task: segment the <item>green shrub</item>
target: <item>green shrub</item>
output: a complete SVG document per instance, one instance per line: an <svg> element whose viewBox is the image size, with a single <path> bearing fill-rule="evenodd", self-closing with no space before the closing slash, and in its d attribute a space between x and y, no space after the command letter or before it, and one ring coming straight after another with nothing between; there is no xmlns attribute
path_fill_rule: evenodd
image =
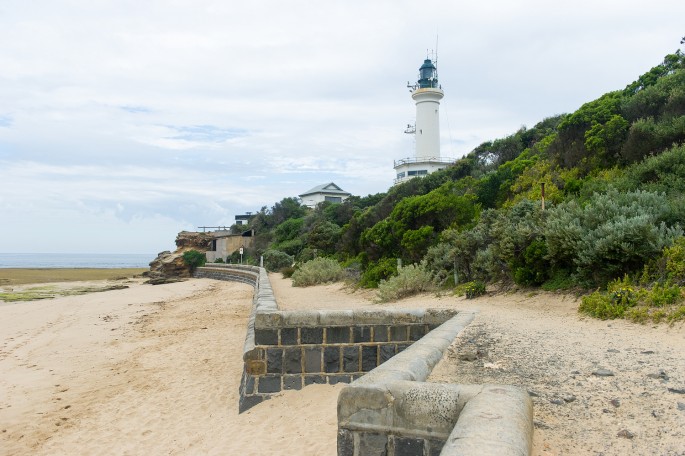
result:
<svg viewBox="0 0 685 456"><path fill-rule="evenodd" d="M334 223L324 220L319 220L311 226L306 236L306 244L311 248L317 249L327 254L334 254L336 245L340 239L342 231L342 228Z"/></svg>
<svg viewBox="0 0 685 456"><path fill-rule="evenodd" d="M300 251L296 256L296 260L300 263L305 263L315 259L319 257L319 253L317 249L306 247Z"/></svg>
<svg viewBox="0 0 685 456"><path fill-rule="evenodd" d="M292 282L293 286L303 287L326 283L335 282L343 279L344 275L344 271L339 263L333 259L320 257L307 262L301 265L292 275Z"/></svg>
<svg viewBox="0 0 685 456"><path fill-rule="evenodd" d="M575 277L580 281L599 284L604 284L613 277L629 272L635 272L641 269L647 260L658 257L664 247L671 245L683 232L679 226L667 226L665 222L670 216L672 210L666 195L641 191L623 193L612 189L605 193L593 195L584 207L572 200L549 210L545 228L545 237L547 242L548 256L558 268L575 268Z"/></svg>
<svg viewBox="0 0 685 456"><path fill-rule="evenodd" d="M263 253L264 265L265 269L269 271L277 271L283 268L288 267L292 265L294 261L293 257L284 252L276 250L268 250Z"/></svg>
<svg viewBox="0 0 685 456"><path fill-rule="evenodd" d="M630 320L637 323L645 323L652 318L651 317L648 307L639 306L641 307L637 307L629 309L625 312L625 317Z"/></svg>
<svg viewBox="0 0 685 456"><path fill-rule="evenodd" d="M668 321L671 322L679 321L681 320L685 320L685 304L684 306L680 306L675 310L668 316Z"/></svg>
<svg viewBox="0 0 685 456"><path fill-rule="evenodd" d="M183 253L182 257L185 264L190 268L191 272L195 270L197 267L201 267L205 265L206 261L206 254L202 252L195 250L188 250Z"/></svg>
<svg viewBox="0 0 685 456"><path fill-rule="evenodd" d="M277 226L274 231L275 241L278 243L283 243L283 242L295 239L301 234L302 229L304 225L304 218L291 218L286 220Z"/></svg>
<svg viewBox="0 0 685 456"><path fill-rule="evenodd" d="M648 304L654 307L662 307L672 305L682 300L682 293L680 288L676 285L668 283L663 285L658 283L656 283L648 293L646 299Z"/></svg>
<svg viewBox="0 0 685 456"><path fill-rule="evenodd" d="M542 239L535 239L525 249L523 255L523 262L518 261L513 263L517 267L512 267L514 275L514 280L518 285L531 286L540 285L546 281L549 275L549 261L546 260L547 252L547 247L546 242Z"/></svg>
<svg viewBox="0 0 685 456"><path fill-rule="evenodd" d="M361 263L357 258L353 258L343 262L342 266L344 271L345 276L345 280L357 284L359 284L361 276Z"/></svg>
<svg viewBox="0 0 685 456"><path fill-rule="evenodd" d="M294 267L290 266L291 267L287 267L281 268L279 272L281 273L283 278L291 278L296 269Z"/></svg>
<svg viewBox="0 0 685 456"><path fill-rule="evenodd" d="M472 281L464 284L462 288L467 299L472 299L485 294L486 292L486 288L484 283L480 281Z"/></svg>
<svg viewBox="0 0 685 456"><path fill-rule="evenodd" d="M453 285L454 269L456 254L454 247L447 242L440 242L434 246L429 247L424 259L428 268L431 272L436 283L442 286L449 284Z"/></svg>
<svg viewBox="0 0 685 456"><path fill-rule="evenodd" d="M214 263L224 263L224 259L220 257L214 260Z"/></svg>
<svg viewBox="0 0 685 456"><path fill-rule="evenodd" d="M685 283L685 237L680 237L674 242L673 246L664 249L663 255L665 259L665 267L670 279L678 283Z"/></svg>
<svg viewBox="0 0 685 456"><path fill-rule="evenodd" d="M302 250L304 245L302 239L293 239L287 240L273 245L273 249L281 251L285 253L294 257L298 255Z"/></svg>
<svg viewBox="0 0 685 456"><path fill-rule="evenodd" d="M642 323L650 320L656 323L666 320L674 321L683 317L679 316L680 308L674 307L684 298L683 289L669 282L663 284L658 282L654 283L651 289L634 287L629 277L624 275L624 278L615 280L609 283L606 293L597 291L583 298L579 311L601 319L627 318L632 321Z"/></svg>
<svg viewBox="0 0 685 456"><path fill-rule="evenodd" d="M397 267L397 259L393 258L382 258L376 262L368 265L362 274L360 280L360 286L367 288L377 288L382 280L387 280L398 272Z"/></svg>
<svg viewBox="0 0 685 456"><path fill-rule="evenodd" d="M603 320L621 318L623 317L627 308L626 306L613 300L608 294L597 291L589 295L583 297L579 307L579 311Z"/></svg>
<svg viewBox="0 0 685 456"><path fill-rule="evenodd" d="M655 155L650 155L642 161L626 168L625 174L617 179L615 183L620 190L633 190L638 188L652 192L664 193L668 195L682 195L685 191L685 143Z"/></svg>
<svg viewBox="0 0 685 456"><path fill-rule="evenodd" d="M542 284L541 288L546 291L550 291L567 290L572 288L575 286L575 282L568 271L569 270L556 270L552 275L552 277Z"/></svg>
<svg viewBox="0 0 685 456"><path fill-rule="evenodd" d="M417 294L422 292L434 290L435 288L431 273L426 268L424 263L420 265L410 265L400 268L397 275L389 278L388 280L381 280L379 284L376 298L377 302L386 302L395 301L405 297Z"/></svg>

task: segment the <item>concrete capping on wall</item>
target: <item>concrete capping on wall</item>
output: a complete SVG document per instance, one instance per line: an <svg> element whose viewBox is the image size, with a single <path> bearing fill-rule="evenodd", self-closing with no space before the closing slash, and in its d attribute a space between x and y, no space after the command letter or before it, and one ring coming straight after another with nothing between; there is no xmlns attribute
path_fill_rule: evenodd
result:
<svg viewBox="0 0 685 456"><path fill-rule="evenodd" d="M404 310L279 311L265 268L218 263L196 269L195 276L250 283L255 289L244 349L244 370L240 387L240 413L283 390L298 389L312 383L350 383L338 396L338 456L529 455L532 449L533 421L532 403L526 391L507 385L463 385L430 383L425 381L456 337L474 318L474 313L434 309Z"/></svg>
<svg viewBox="0 0 685 456"><path fill-rule="evenodd" d="M532 449L533 421L532 401L526 391L507 385L462 385L429 383L425 381L459 332L473 320L474 314L460 313L399 354L343 389L338 398L338 456L353 456L372 454L389 456L430 455L529 455Z"/></svg>
<svg viewBox="0 0 685 456"><path fill-rule="evenodd" d="M212 263L195 269L193 276L197 278L209 278L219 280L235 281L248 284L258 289L260 280L260 268L255 266Z"/></svg>

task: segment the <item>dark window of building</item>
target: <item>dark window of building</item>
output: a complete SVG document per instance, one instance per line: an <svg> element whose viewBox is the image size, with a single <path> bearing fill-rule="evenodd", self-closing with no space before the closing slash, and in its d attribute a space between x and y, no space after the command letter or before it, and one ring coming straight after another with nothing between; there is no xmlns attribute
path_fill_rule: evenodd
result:
<svg viewBox="0 0 685 456"><path fill-rule="evenodd" d="M331 202L334 203L340 203L342 202L342 198L341 197L325 196L325 201Z"/></svg>

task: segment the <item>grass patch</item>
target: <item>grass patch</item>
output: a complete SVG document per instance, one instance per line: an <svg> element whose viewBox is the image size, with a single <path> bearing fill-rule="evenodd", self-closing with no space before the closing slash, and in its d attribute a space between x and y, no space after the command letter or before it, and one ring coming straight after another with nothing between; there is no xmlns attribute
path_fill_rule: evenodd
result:
<svg viewBox="0 0 685 456"><path fill-rule="evenodd" d="M139 275L148 270L148 268L0 268L0 286L9 286L30 284L81 281L104 280L124 280L131 277Z"/></svg>
<svg viewBox="0 0 685 456"><path fill-rule="evenodd" d="M113 290L126 289L127 285L115 284L117 285L110 285L87 287L79 287L62 289L52 286L33 287L19 291L0 292L0 301L9 302L36 301L34 300L52 299L58 297L79 295L97 292L101 292Z"/></svg>

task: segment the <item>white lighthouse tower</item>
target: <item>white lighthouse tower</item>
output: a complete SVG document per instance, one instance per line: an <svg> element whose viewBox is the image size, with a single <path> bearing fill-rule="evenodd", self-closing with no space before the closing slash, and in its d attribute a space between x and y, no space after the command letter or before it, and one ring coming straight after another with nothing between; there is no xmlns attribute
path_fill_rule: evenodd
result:
<svg viewBox="0 0 685 456"><path fill-rule="evenodd" d="M440 151L439 106L444 93L438 82L437 69L436 65L430 58L426 58L419 70L419 78L416 84L408 84L414 101L416 105L416 120L415 125L408 125L405 133L414 134L416 141L415 156L395 161L394 166L396 173L395 183L399 183L415 177L424 176L438 170L445 168L448 164L453 163L454 159L441 158Z"/></svg>

